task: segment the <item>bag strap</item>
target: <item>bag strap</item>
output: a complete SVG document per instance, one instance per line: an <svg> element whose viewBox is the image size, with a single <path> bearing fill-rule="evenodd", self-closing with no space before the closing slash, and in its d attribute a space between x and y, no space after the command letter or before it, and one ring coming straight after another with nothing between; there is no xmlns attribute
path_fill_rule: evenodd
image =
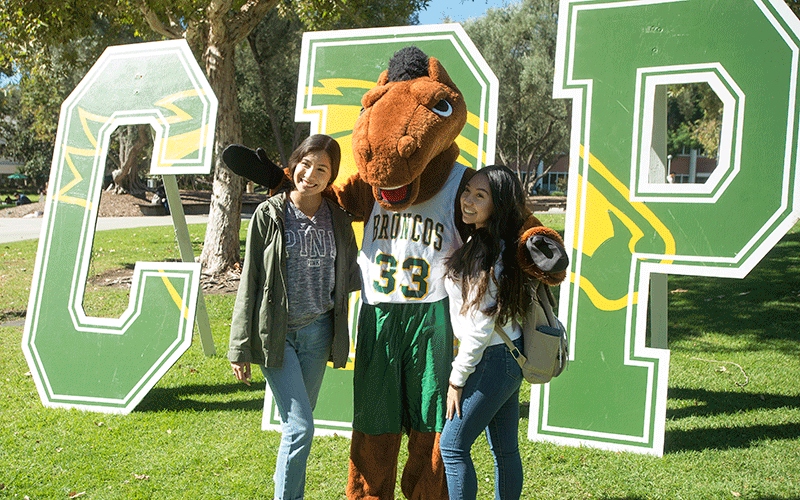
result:
<svg viewBox="0 0 800 500"><path fill-rule="evenodd" d="M495 322L494 331L501 337L515 359L521 366L527 362L527 358L523 355L510 339L510 338L500 326Z"/></svg>
<svg viewBox="0 0 800 500"><path fill-rule="evenodd" d="M548 324L552 327L555 327L559 324L553 312L553 308L555 305L555 299L549 286L541 281L537 281L537 283L532 290L532 300L540 303L545 313ZM527 359L512 342L509 337L499 325L495 322L494 329L503 340L520 366L524 365Z"/></svg>
<svg viewBox="0 0 800 500"><path fill-rule="evenodd" d="M546 291L546 296L551 306L551 308L555 309L557 307L557 303L550 286L543 283L542 283L545 293Z"/></svg>

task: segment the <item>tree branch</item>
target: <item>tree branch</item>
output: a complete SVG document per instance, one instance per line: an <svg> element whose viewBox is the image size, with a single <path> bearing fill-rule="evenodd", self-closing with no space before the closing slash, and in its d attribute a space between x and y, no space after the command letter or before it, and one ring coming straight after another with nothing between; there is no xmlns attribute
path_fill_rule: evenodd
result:
<svg viewBox="0 0 800 500"><path fill-rule="evenodd" d="M231 9L232 5L232 0L211 0L206 8L206 19L220 19Z"/></svg>
<svg viewBox="0 0 800 500"><path fill-rule="evenodd" d="M171 39L176 39L183 38L183 29L176 25L166 26L158 17L154 10L148 6L146 0L133 0L134 5L138 8L144 17L147 23L153 31L160 35L164 36Z"/></svg>
<svg viewBox="0 0 800 500"><path fill-rule="evenodd" d="M551 119L545 132L533 146L531 150L531 157L537 151L547 138L552 132L555 121ZM530 163L530 158L529 161Z"/></svg>
<svg viewBox="0 0 800 500"><path fill-rule="evenodd" d="M555 121L551 120L548 125L546 132L541 136L533 146L526 162L526 184L525 182L526 192L530 185L536 182L550 171L552 165L548 166L543 172L542 174L532 179L530 173L534 163L534 156L536 166L542 161L543 155L536 155L536 153L547 138L552 132Z"/></svg>
<svg viewBox="0 0 800 500"><path fill-rule="evenodd" d="M271 103L270 94L269 81L259 53L254 32L247 37L251 51L258 69L260 83L259 87L271 126L282 165L287 165L288 161L284 150L280 128L276 112Z"/></svg>
<svg viewBox="0 0 800 500"><path fill-rule="evenodd" d="M236 44L248 35L264 17L268 11L275 7L279 0L249 0L234 14L233 19L226 23L228 28L231 39Z"/></svg>

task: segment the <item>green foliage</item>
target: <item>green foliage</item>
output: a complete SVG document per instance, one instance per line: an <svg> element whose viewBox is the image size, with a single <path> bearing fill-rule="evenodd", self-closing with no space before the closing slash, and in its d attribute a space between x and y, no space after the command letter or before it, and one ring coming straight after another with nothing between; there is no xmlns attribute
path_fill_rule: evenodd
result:
<svg viewBox="0 0 800 500"><path fill-rule="evenodd" d="M723 110L723 103L707 83L689 83L691 84L669 85L667 92L667 153L673 155L685 153L690 149L697 149L707 156L716 156L719 146L719 133Z"/></svg>
<svg viewBox="0 0 800 500"><path fill-rule="evenodd" d="M24 57L14 58L15 68L21 75L19 83L5 89L6 101L0 113L9 120L0 120L0 136L6 141L1 154L22 162L21 172L43 184L49 175L61 104L77 85L109 44L130 43L135 40L131 34L111 25L106 18L89 16L86 21L88 25L87 30L65 43L56 33L50 38L35 39L26 43L37 48L35 54L29 53ZM48 39L48 45L41 46L36 45Z"/></svg>
<svg viewBox="0 0 800 500"><path fill-rule="evenodd" d="M549 166L559 153L568 150L570 101L552 98L558 14L558 0L525 0L500 9L489 9L485 16L465 23L464 28L498 78L500 84L498 118L497 148L502 162L530 173L540 161ZM533 182L534 174L527 177Z"/></svg>
<svg viewBox="0 0 800 500"><path fill-rule="evenodd" d="M68 52L75 42L86 38L103 39L100 43L103 47L115 43L119 43L144 25L140 16L138 24L133 22L134 17L130 15L133 7L127 2L119 2L107 0L73 0L66 2L36 2L20 0L0 0L0 30L3 42L0 46L0 67L9 67L13 64L21 68L24 72L31 71L35 68L48 69L47 62L49 48L58 47Z"/></svg>
<svg viewBox="0 0 800 500"><path fill-rule="evenodd" d="M691 124L684 122L678 125L676 129L671 130L667 129L667 153L673 155L686 153L691 149L702 149L702 146L693 133Z"/></svg>
<svg viewBox="0 0 800 500"><path fill-rule="evenodd" d="M243 143L251 147L263 147L277 164L284 165L294 147L310 133L308 123L295 123L294 112L296 105L299 63L303 31L402 25L416 23L416 12L427 4L427 0L393 0L386 2L363 0L345 2L322 0L298 0L279 4L278 8L271 10L247 38L237 48L236 80L242 120Z"/></svg>
<svg viewBox="0 0 800 500"><path fill-rule="evenodd" d="M421 9L427 7L429 0L384 0L380 1L370 0L289 0L288 5L284 4L284 9L292 8L310 31L337 29L346 29L358 27L375 27L417 24L418 20L417 12Z"/></svg>
<svg viewBox="0 0 800 500"><path fill-rule="evenodd" d="M49 168L51 163L55 133L39 132L43 129L49 129L52 116L37 105L31 107L23 102L20 96L25 95L19 87L7 89L7 93L11 98L8 107L3 107L2 116L11 118L7 120L0 120L0 136L3 140L0 149L0 156L22 163L19 172L42 184L49 173ZM26 96L25 103L29 102L29 97Z"/></svg>
<svg viewBox="0 0 800 500"><path fill-rule="evenodd" d="M263 147L277 164L284 164L292 150L308 133L308 125L295 123L294 116L302 35L305 26L295 12L274 10L267 14L255 29L237 49L237 66L236 77L240 107L242 116L243 143L251 147Z"/></svg>
<svg viewBox="0 0 800 500"><path fill-rule="evenodd" d="M564 193L568 192L567 191L568 183L568 178L566 177L561 177L557 179L556 184L557 191Z"/></svg>
<svg viewBox="0 0 800 500"><path fill-rule="evenodd" d="M27 113L23 114L21 105L22 93L17 85L8 85L0 95L0 117L6 118L0 120L0 157L23 163L20 172L32 178L37 178L46 173L45 165L52 154L52 146L45 140L38 139L36 134L33 130L33 117Z"/></svg>

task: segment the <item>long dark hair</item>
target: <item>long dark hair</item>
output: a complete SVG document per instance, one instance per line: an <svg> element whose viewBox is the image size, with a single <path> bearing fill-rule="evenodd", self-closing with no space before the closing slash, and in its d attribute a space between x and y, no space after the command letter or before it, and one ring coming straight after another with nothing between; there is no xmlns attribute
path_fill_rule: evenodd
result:
<svg viewBox="0 0 800 500"><path fill-rule="evenodd" d="M504 165L493 165L479 170L475 175L483 175L487 177L493 204L493 211L485 227L475 229L467 242L445 261L447 276L460 281L463 300L462 315L472 308L477 308L488 289L490 280L494 281L498 290L496 303L482 312L493 317L500 324L505 324L511 319L526 312L530 295L524 291L531 278L521 270L516 257L517 240L521 228L530 213L525 204L524 192L515 174ZM494 276L493 269L498 258L502 258L503 269L499 276Z"/></svg>
<svg viewBox="0 0 800 500"><path fill-rule="evenodd" d="M337 141L328 135L320 134L316 134L308 137L292 152L288 161L289 165L289 182L290 190L295 189L293 178L294 171L303 158L309 153L319 151L323 151L327 153L331 162L331 177L328 184L332 184L335 180L338 174L341 156L340 147Z"/></svg>

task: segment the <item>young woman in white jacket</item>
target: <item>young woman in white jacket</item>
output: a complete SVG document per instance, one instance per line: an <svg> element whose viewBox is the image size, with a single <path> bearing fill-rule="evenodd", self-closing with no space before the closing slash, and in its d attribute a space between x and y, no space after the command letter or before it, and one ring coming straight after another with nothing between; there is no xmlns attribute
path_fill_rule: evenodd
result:
<svg viewBox="0 0 800 500"><path fill-rule="evenodd" d="M525 204L524 194L516 175L505 166L492 166L479 170L470 180L460 198L463 221L474 229L467 242L448 259L446 284L453 330L460 343L449 378L446 419L440 441L450 500L476 499L477 479L470 452L473 442L485 430L495 464L495 499L519 500L524 479L518 445L519 393L522 378L521 369L495 329L496 325L503 329L518 349L522 350L521 329L518 320L532 300L528 288L532 279L518 263L517 246L520 231L531 215ZM556 267L539 266L542 272L562 275L568 261L558 234L552 231L552 238L545 236L545 247L561 255L549 255L541 261Z"/></svg>

